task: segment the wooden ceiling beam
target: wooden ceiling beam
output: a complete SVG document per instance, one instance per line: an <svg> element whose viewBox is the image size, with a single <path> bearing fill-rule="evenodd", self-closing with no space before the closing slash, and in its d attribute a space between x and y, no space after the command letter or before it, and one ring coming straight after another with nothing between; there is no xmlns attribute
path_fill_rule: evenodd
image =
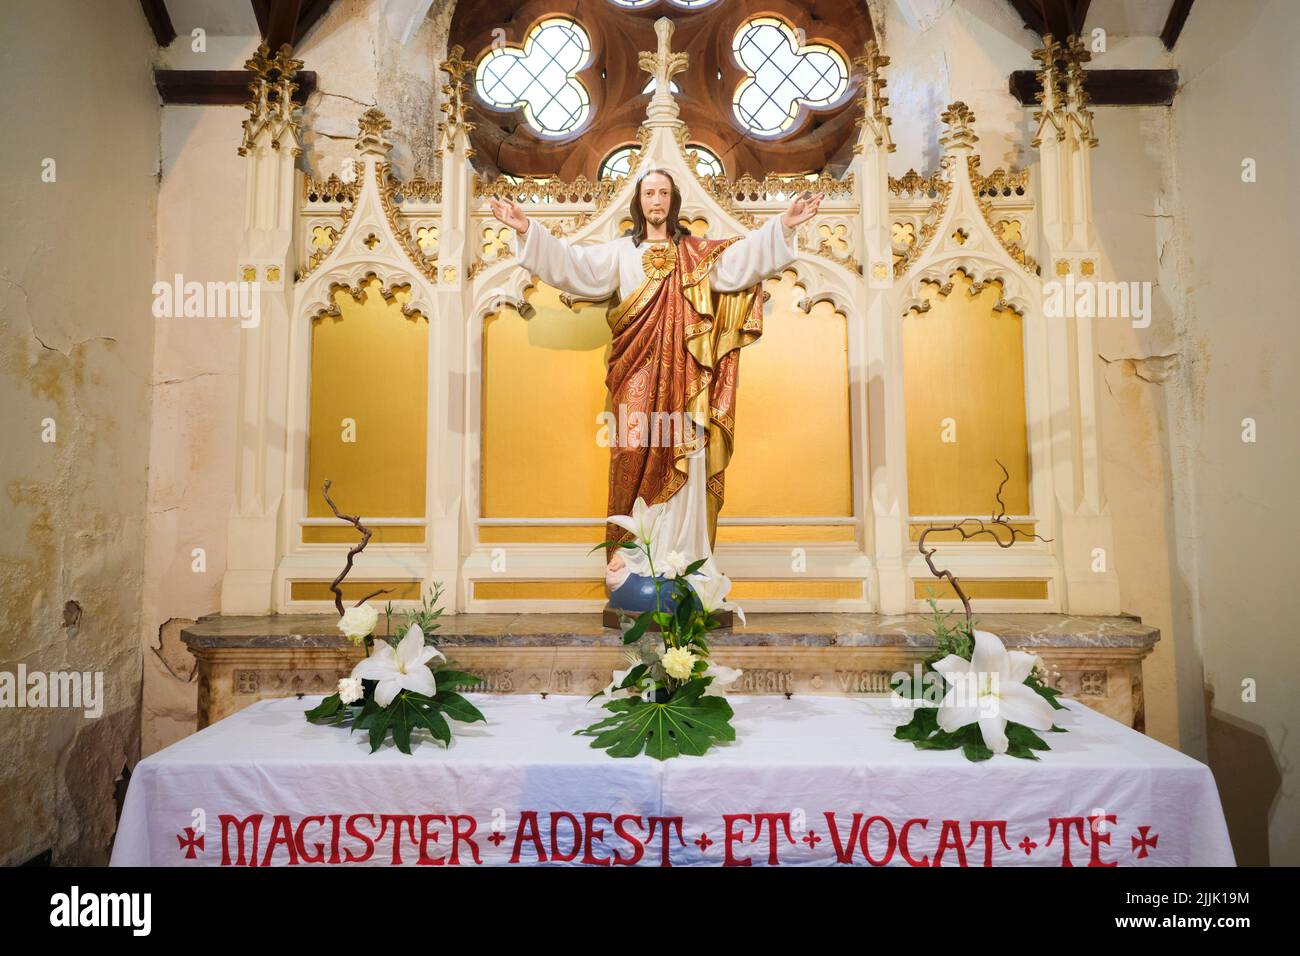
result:
<svg viewBox="0 0 1300 956"><path fill-rule="evenodd" d="M270 14L270 10L271 0L251 0L251 5L258 25L259 35L264 38L266 37Z"/></svg>
<svg viewBox="0 0 1300 956"><path fill-rule="evenodd" d="M177 36L164 0L141 0L141 6L146 19L160 48L167 47Z"/></svg>
<svg viewBox="0 0 1300 956"><path fill-rule="evenodd" d="M1180 35L1190 12L1194 0L1174 0L1170 10L1161 34L1161 39L1167 50L1172 50Z"/></svg>
<svg viewBox="0 0 1300 956"><path fill-rule="evenodd" d="M302 4L301 0L270 0L270 6L262 38L272 53L278 51L282 45L288 44L292 46L295 40L298 19Z"/></svg>
<svg viewBox="0 0 1300 956"><path fill-rule="evenodd" d="M1087 70L1085 84L1089 97L1089 105L1104 106L1135 105L1171 105L1178 86L1179 78L1177 69L1115 69L1115 70ZM1011 74L1010 91L1023 106L1037 106L1035 94L1040 91L1036 71L1019 69Z"/></svg>
<svg viewBox="0 0 1300 956"><path fill-rule="evenodd" d="M1027 28L1039 36L1050 33L1060 41L1069 36L1081 34L1091 0L1007 0Z"/></svg>
<svg viewBox="0 0 1300 956"><path fill-rule="evenodd" d="M249 85L250 73L245 70L160 70L155 70L155 83L164 105L242 105L250 101ZM301 105L316 88L318 75L313 71L299 71L294 78L298 86L293 100Z"/></svg>

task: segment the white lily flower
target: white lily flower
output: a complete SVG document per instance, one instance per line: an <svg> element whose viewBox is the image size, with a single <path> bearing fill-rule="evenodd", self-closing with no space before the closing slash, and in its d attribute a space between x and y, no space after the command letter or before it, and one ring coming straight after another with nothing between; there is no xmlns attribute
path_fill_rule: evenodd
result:
<svg viewBox="0 0 1300 956"><path fill-rule="evenodd" d="M720 572L709 574L703 572L708 568L708 564L698 572L690 576L690 582L699 596L703 609L707 612L730 610L734 612L743 624L746 620L741 606L726 600L732 586L730 579Z"/></svg>
<svg viewBox="0 0 1300 956"><path fill-rule="evenodd" d="M702 676L714 678L703 691L703 696L712 695L723 696L729 687L743 674L743 670L738 668L730 668L710 661L706 670Z"/></svg>
<svg viewBox="0 0 1300 956"><path fill-rule="evenodd" d="M649 544L653 539L665 507L664 503L648 507L643 498L638 497L634 505L632 516L608 516L608 521L633 533L637 541L643 544Z"/></svg>
<svg viewBox="0 0 1300 956"><path fill-rule="evenodd" d="M1037 730L1048 730L1053 724L1053 708L1043 697L1024 684L1035 664L1037 656L1019 651L1008 652L1000 639L990 632L975 630L971 661L951 654L934 664L950 686L938 708L937 723L942 730L951 733L972 723L978 723L985 745L995 753L1006 753L1009 743L1004 729L1009 721Z"/></svg>
<svg viewBox="0 0 1300 956"><path fill-rule="evenodd" d="M617 554L621 555L629 572L641 575L650 575L650 561L652 559L656 573L662 573L667 554L665 547L657 544L657 535L666 503L647 506L643 498L637 498L631 515L610 516L607 521L631 532L639 548L619 548ZM646 550L650 551L650 559L647 558Z"/></svg>
<svg viewBox="0 0 1300 956"><path fill-rule="evenodd" d="M375 691L375 701L381 707L387 707L401 690L408 690L429 696L436 694L436 683L428 661L435 659L445 660L445 656L435 647L425 645L423 632L417 624L412 624L395 650L387 641L378 641L372 654L354 667L351 677L378 681Z"/></svg>

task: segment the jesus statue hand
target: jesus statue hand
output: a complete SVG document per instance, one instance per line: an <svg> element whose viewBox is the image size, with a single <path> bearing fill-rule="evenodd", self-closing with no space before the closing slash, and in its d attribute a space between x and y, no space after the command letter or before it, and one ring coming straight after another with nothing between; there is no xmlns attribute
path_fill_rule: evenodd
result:
<svg viewBox="0 0 1300 956"><path fill-rule="evenodd" d="M489 200L492 213L497 220L521 235L525 234L529 226L529 221L523 209L517 202L494 199Z"/></svg>
<svg viewBox="0 0 1300 956"><path fill-rule="evenodd" d="M812 218L816 213L820 202L823 197L823 193L810 194L806 192L794 199L781 218L782 226L787 230L791 229Z"/></svg>

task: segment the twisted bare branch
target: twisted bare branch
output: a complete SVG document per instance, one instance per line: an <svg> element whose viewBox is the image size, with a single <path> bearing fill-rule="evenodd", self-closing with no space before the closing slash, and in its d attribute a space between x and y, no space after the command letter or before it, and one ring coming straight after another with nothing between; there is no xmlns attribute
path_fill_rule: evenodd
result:
<svg viewBox="0 0 1300 956"><path fill-rule="evenodd" d="M362 523L359 516L350 516L341 513L329 494L331 479L325 479L323 489L323 496L336 517L353 525L362 535L361 541L348 551L343 569L330 585L330 589L334 594L335 607L340 617L344 615L343 599L340 584L352 569L354 557L363 551L372 536L372 531ZM378 590L356 602L355 606L359 606L370 599L389 592L389 588Z"/></svg>
<svg viewBox="0 0 1300 956"><path fill-rule="evenodd" d="M932 532L956 531L964 541L988 534L1000 548L1011 548L1019 539L1035 539L1048 543L1052 540L1017 529L1006 520L1006 507L1002 497L1002 491L1009 479L1009 473L999 460L994 459L1003 472L1003 478L994 494L999 508L998 513L991 515L989 520L993 526L987 526L982 518L965 518L954 524L941 526L933 525L926 528L919 537L918 548L932 574L936 577L948 581L962 602L968 631L972 628L972 610L970 601L955 575L950 570L937 568L932 560L937 548L925 548L926 537ZM1003 528L1010 534L1005 540L998 534L997 528ZM978 527L969 531L966 526L972 522Z"/></svg>

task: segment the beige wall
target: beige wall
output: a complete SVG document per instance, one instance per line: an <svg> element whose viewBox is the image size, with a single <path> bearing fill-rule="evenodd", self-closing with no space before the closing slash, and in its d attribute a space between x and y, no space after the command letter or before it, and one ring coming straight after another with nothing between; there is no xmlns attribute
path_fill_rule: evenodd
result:
<svg viewBox="0 0 1300 956"><path fill-rule="evenodd" d="M1197 4L1177 48L1182 85L1172 112L1173 169L1177 184L1173 249L1185 298L1177 309L1179 399L1169 407L1174 426L1170 446L1178 509L1171 571L1184 586L1179 595L1191 622L1189 648L1193 661L1179 671L1179 706L1189 712L1205 701L1206 725L1193 750L1207 753L1220 785L1240 863L1300 865L1300 804L1295 775L1300 756L1299 650L1291 626L1300 614L1300 598L1289 553L1290 542L1300 535L1300 520L1290 499L1300 462L1300 377L1296 373L1297 322L1294 253L1300 204L1296 188L1297 110L1300 70L1293 47L1300 30L1300 6L1288 0L1244 0L1230 5ZM1249 156L1257 162L1258 182L1242 183L1242 161ZM1241 441L1244 418L1257 420L1257 442ZM1243 681L1257 682L1256 700L1244 699Z"/></svg>
<svg viewBox="0 0 1300 956"><path fill-rule="evenodd" d="M105 699L97 720L72 709L0 709L0 864L20 863L50 849L54 863L104 863L115 824L115 781L138 754L141 681L139 643L154 321L150 312L157 185L159 107L149 68L153 39L135 0L91 3L53 0L39 4L8 4L0 40L6 144L0 151L5 214L0 265L0 390L4 426L0 471L5 499L0 543L0 670L101 672ZM64 603L75 601L82 609L78 626L64 625ZM42 160L55 159L56 182L41 182ZM55 420L55 443L40 440L44 418Z"/></svg>

